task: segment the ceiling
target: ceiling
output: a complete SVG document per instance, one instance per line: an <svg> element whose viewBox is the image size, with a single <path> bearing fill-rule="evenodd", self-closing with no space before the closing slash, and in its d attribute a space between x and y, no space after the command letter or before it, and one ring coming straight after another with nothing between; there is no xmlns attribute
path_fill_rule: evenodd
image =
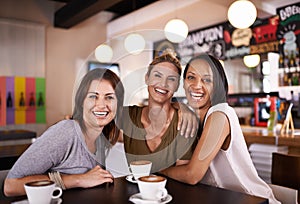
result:
<svg viewBox="0 0 300 204"><path fill-rule="evenodd" d="M111 12L115 15L112 20L128 14L132 12L148 5L159 0L52 0L58 2L63 3L62 7L58 9L55 13L54 22L55 27L65 28L69 28L102 11L106 11Z"/></svg>
<svg viewBox="0 0 300 204"><path fill-rule="evenodd" d="M157 15L158 10L160 10L156 8L162 7L164 3L169 2L169 6L163 10L171 10L168 12L173 12L175 7L177 9L190 3L191 4L196 4L201 5L200 9L204 8L206 9L201 10L201 14L206 18L211 15L214 8L206 8L206 5L212 5L215 7L221 7L227 10L232 2L235 0L187 0L183 1L177 0L53 0L51 1L59 2L60 6L58 10L55 11L54 22L54 27L66 28L70 28L83 21L102 11L112 12L114 17L109 21L112 21L131 13L136 10L143 8L145 10L146 6L151 7L155 2L157 6L154 11L152 9L150 16L153 15L153 11ZM265 18L276 14L276 8L291 4L299 2L297 0L251 0L257 8L259 18ZM213 12L213 16L221 15L218 12ZM222 19L227 18L223 16ZM142 19L145 16L141 16ZM188 15L186 14L180 14L183 15ZM145 15L150 15L142 13Z"/></svg>

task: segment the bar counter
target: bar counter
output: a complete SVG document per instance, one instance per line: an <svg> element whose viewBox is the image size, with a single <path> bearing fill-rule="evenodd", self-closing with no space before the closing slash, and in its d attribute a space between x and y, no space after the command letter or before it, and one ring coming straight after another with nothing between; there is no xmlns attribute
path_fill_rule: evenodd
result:
<svg viewBox="0 0 300 204"><path fill-rule="evenodd" d="M248 147L252 144L254 143L267 144L279 146L288 146L289 152L287 153L291 154L300 155L300 129L295 129L294 133L292 134L282 134L282 135L278 132L269 132L266 127L259 127L241 126L242 128L243 133Z"/></svg>
<svg viewBox="0 0 300 204"><path fill-rule="evenodd" d="M0 131L0 164L1 162L0 170L9 169L10 169L15 162L18 158L32 143L32 142L36 139L37 135L35 132L24 130L2 130L4 131Z"/></svg>

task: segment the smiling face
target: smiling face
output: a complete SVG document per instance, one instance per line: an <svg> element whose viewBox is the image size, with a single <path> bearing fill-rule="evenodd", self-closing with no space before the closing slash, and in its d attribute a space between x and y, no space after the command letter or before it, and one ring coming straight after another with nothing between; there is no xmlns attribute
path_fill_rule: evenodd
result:
<svg viewBox="0 0 300 204"><path fill-rule="evenodd" d="M115 117L117 110L117 98L114 90L110 82L107 80L101 79L103 80L93 80L90 85L88 92L85 99L83 103L83 117L86 127L96 129L100 128L101 129L106 125L112 121Z"/></svg>
<svg viewBox="0 0 300 204"><path fill-rule="evenodd" d="M170 100L174 94L177 90L179 85L179 76L177 68L171 63L167 62L162 62L153 66L152 70L151 70L150 74L145 76L146 84L148 85L149 99L153 100L159 103L170 102Z"/></svg>
<svg viewBox="0 0 300 204"><path fill-rule="evenodd" d="M197 59L193 61L190 64L186 73L186 76L184 80L184 87L187 99L190 106L195 109L208 109L211 105L211 99L213 88L213 73L210 66L205 60L201 59Z"/></svg>

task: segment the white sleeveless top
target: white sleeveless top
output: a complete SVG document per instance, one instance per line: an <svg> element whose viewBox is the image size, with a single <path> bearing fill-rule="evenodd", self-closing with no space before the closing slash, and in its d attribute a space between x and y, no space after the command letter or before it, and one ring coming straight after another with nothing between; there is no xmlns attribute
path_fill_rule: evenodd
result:
<svg viewBox="0 0 300 204"><path fill-rule="evenodd" d="M204 126L208 116L214 112L218 111L222 112L226 115L229 120L230 126L231 138L229 146L227 150L225 151L221 149L211 163L208 170L205 175L201 182L207 184L227 189L261 197L268 198L270 204L274 204L281 203L276 200L270 187L259 177L250 157L239 122L238 118L233 108L226 103L222 103L214 106L209 109L204 121Z"/></svg>

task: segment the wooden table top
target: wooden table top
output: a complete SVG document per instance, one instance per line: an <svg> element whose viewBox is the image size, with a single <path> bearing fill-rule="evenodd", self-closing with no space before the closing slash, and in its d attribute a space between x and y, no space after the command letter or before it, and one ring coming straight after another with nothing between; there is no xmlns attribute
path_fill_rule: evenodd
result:
<svg viewBox="0 0 300 204"><path fill-rule="evenodd" d="M253 196L242 193L232 191L218 188L202 184L199 184L194 186L186 184L170 179L168 179L166 187L169 193L172 197L171 203L178 203L183 204L196 203L207 204L205 203L239 204L268 203L268 199ZM129 198L130 196L139 192L138 189L137 184L131 183L126 180L125 177L116 178L114 184L106 184L96 187L88 189L71 189L64 191L61 199L63 204L85 203L86 204L106 203L115 204L130 203ZM0 203L5 204L26 199L24 195L23 197L7 198L1 198Z"/></svg>

